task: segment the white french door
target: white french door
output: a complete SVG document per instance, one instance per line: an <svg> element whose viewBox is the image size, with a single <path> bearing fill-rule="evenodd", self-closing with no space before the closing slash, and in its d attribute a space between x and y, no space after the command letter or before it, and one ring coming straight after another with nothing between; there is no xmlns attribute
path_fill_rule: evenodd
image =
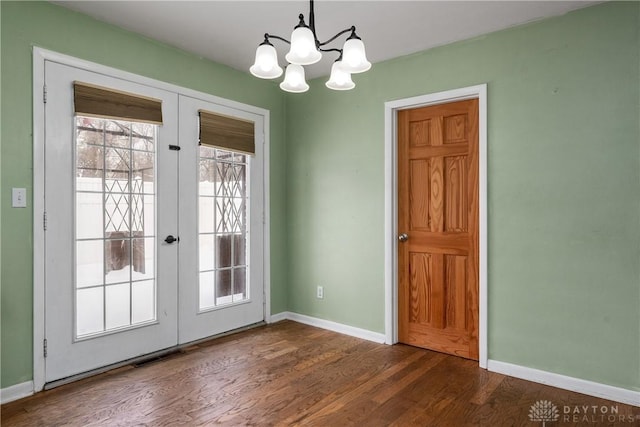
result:
<svg viewBox="0 0 640 427"><path fill-rule="evenodd" d="M190 97L180 96L179 103L180 119L180 233L180 284L191 284L182 287L179 309L180 327L180 343L184 343L258 322L264 319L263 211L264 207L263 150L263 122L261 116ZM253 122L256 141L253 155L200 145L198 112L201 110Z"/></svg>
<svg viewBox="0 0 640 427"><path fill-rule="evenodd" d="M255 156L198 145L198 108L255 122L255 134L262 140L263 116L214 104L158 88L46 60L44 65L47 94L44 131L44 193L46 220L44 239L44 333L45 339L44 382L51 382L264 320L264 226L263 143L257 143ZM73 82L81 82L162 101L162 125L104 118L74 115Z"/></svg>
<svg viewBox="0 0 640 427"><path fill-rule="evenodd" d="M45 206L47 221L45 238L45 332L47 347L45 374L47 382L70 376L175 345L177 338L177 246L163 243L162 235L177 233L177 154L167 149L178 137L177 110L177 94L47 61L44 66L48 100L45 111ZM163 125L154 125L74 115L73 86L75 81L111 88L162 100Z"/></svg>

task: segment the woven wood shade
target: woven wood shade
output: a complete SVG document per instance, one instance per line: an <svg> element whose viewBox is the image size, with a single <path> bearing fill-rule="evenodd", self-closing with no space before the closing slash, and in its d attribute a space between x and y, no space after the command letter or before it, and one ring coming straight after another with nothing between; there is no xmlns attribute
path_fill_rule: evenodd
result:
<svg viewBox="0 0 640 427"><path fill-rule="evenodd" d="M221 115L203 110L199 110L200 122L200 144L203 145L251 154L255 153L254 123L252 122Z"/></svg>
<svg viewBox="0 0 640 427"><path fill-rule="evenodd" d="M162 101L156 99L80 82L74 82L74 106L76 115L80 115L96 117L102 117L123 120L158 124L162 124Z"/></svg>

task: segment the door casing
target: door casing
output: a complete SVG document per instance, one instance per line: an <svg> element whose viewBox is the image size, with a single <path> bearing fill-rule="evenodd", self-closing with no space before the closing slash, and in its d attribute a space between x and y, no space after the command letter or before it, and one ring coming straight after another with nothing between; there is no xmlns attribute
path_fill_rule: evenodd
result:
<svg viewBox="0 0 640 427"><path fill-rule="evenodd" d="M472 86L386 102L385 107L385 222L384 231L385 253L384 269L385 297L385 343L394 344L398 342L398 229L397 223L398 217L397 208L398 204L397 177L397 111L402 110L477 98L479 109L479 232L479 366L486 369L488 357L487 324L488 288L487 263L487 200L487 84Z"/></svg>
<svg viewBox="0 0 640 427"><path fill-rule="evenodd" d="M34 46L33 51L33 240L33 367L33 383L34 393L43 390L45 383L45 359L43 349L46 328L45 321L45 264L44 260L45 248L44 216L45 202L45 176L44 172L45 158L45 105L43 101L45 94L45 61L50 61L165 90L190 97L200 99L226 107L263 116L264 128L263 142L264 146L263 168L264 198L263 210L264 214L263 249L264 277L264 320L270 322L270 249L269 168L269 139L270 131L269 110L230 100L142 76Z"/></svg>

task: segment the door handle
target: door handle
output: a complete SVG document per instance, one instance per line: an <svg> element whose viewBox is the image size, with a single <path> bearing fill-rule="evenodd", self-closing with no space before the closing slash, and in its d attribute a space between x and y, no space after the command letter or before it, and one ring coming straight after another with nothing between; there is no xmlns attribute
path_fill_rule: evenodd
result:
<svg viewBox="0 0 640 427"><path fill-rule="evenodd" d="M164 241L169 244L171 244L175 242L179 242L179 237L177 237L177 238L172 235L168 235L165 239Z"/></svg>
<svg viewBox="0 0 640 427"><path fill-rule="evenodd" d="M401 242L405 242L407 241L409 237L406 233L403 233L398 236L398 240Z"/></svg>

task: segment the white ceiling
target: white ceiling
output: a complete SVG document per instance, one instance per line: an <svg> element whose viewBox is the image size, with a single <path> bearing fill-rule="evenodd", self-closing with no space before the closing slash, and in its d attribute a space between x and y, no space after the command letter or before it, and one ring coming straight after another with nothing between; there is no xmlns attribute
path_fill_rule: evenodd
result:
<svg viewBox="0 0 640 427"><path fill-rule="evenodd" d="M316 28L320 40L324 41L343 29L355 24L358 34L365 43L369 60L374 63L548 17L565 14L569 11L598 3L594 1L401 1L397 0L377 1L320 1L315 4ZM254 59L255 48L262 41L265 31L289 39L299 13L303 13L308 24L309 2L305 0L270 1L53 1L57 4L182 49L247 73ZM336 53L326 53L322 62L306 67L307 79L327 75ZM273 40L279 52L280 65L285 66L284 55L288 50L286 44ZM341 43L334 43L328 47L341 47Z"/></svg>

